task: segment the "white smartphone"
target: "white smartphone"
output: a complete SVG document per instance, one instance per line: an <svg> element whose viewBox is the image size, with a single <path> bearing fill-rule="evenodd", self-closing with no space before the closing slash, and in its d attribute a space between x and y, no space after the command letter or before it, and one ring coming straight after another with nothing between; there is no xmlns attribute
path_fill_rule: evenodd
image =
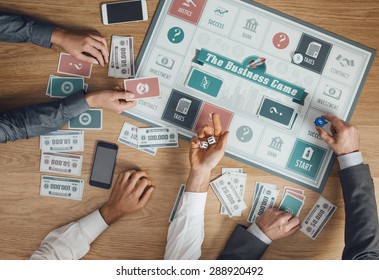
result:
<svg viewBox="0 0 379 280"><path fill-rule="evenodd" d="M146 0L131 0L127 1L117 2L103 4L101 7L102 9L102 14L103 24L106 25L125 23L129 22L146 21L148 18L147 5Z"/></svg>

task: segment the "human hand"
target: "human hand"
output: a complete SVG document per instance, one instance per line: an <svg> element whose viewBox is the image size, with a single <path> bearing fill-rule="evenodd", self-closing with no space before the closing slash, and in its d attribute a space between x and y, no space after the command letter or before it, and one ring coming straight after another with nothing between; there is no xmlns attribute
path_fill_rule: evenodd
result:
<svg viewBox="0 0 379 280"><path fill-rule="evenodd" d="M100 64L101 66L105 66L105 63L108 63L109 52L108 51L106 39L98 35L90 33L83 34L77 33L60 28L55 28L52 34L51 42L59 46L74 57L82 61L89 63Z"/></svg>
<svg viewBox="0 0 379 280"><path fill-rule="evenodd" d="M228 130L222 134L222 128L219 115L214 113L212 115L213 127L206 125L198 131L197 135L192 138L189 156L191 169L187 182L186 189L187 191L198 192L204 192L208 191L211 170L217 165L224 155L225 148L229 134ZM201 141L207 141L206 139L213 135L217 142L206 149L201 149L199 145Z"/></svg>
<svg viewBox="0 0 379 280"><path fill-rule="evenodd" d="M99 210L103 218L108 225L110 225L119 220L122 216L136 212L142 209L147 203L151 197L154 190L150 180L145 172L141 171L132 170L122 172L118 177L108 201Z"/></svg>
<svg viewBox="0 0 379 280"><path fill-rule="evenodd" d="M334 151L337 156L348 154L359 150L359 140L360 136L358 128L355 126L347 123L341 120L337 117L332 115L326 115L322 117L331 122L331 129L332 135L329 135L324 129L320 127L316 127L317 130L320 136Z"/></svg>
<svg viewBox="0 0 379 280"><path fill-rule="evenodd" d="M298 217L294 217L293 214L281 211L274 208L270 208L265 211L261 217L259 217L256 223L259 228L269 239L273 241L285 238L291 235L300 229L300 220Z"/></svg>
<svg viewBox="0 0 379 280"><path fill-rule="evenodd" d="M125 92L123 89L116 86L113 90L106 90L95 92L89 93L85 95L85 99L90 107L102 108L108 110L118 113L136 106L136 101L130 100L136 96L129 92Z"/></svg>

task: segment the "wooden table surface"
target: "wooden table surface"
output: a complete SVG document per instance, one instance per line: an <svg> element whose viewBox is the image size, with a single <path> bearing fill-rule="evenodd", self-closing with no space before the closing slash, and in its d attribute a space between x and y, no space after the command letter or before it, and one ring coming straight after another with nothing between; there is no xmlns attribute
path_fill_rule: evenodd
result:
<svg viewBox="0 0 379 280"><path fill-rule="evenodd" d="M85 149L82 176L86 181L83 200L79 201L43 197L39 195L40 181L39 162L40 156L39 137L0 145L0 259L28 259L40 242L51 230L82 217L101 206L109 198L110 191L89 186L88 182L96 139L115 142L124 121L141 126L145 125L128 118L104 111L103 131L85 131ZM161 149L155 157L120 144L115 177L123 170L138 167L147 171L153 180L156 190L151 200L145 209L135 214L123 218L104 232L93 244L85 259L163 259L168 226L168 218L180 184L185 183L189 169L188 158L189 142L180 139L180 147L173 152L169 149ZM46 49L29 44L0 43L0 112L7 110L51 100L45 94L48 77L56 72L60 48ZM260 0L258 2L374 48L379 48L379 2L375 0L356 1L346 0L305 0L301 1L281 0ZM134 37L136 56L139 50L159 0L148 0L149 21L124 25L104 26L101 22L100 5L103 1L89 0L76 1L24 0L0 0L0 9L27 14L39 19L46 19L59 25L78 30L91 29L97 30L110 41L111 35L129 35ZM336 163L322 195L339 208L315 242L299 232L288 238L273 243L265 253L263 259L340 259L344 244L344 206L338 176L338 164ZM277 184L281 190L284 185L303 188L295 184L229 158L225 157L211 175L216 178L221 172L221 167L242 167L248 174L248 182L245 199L248 205L241 218L229 218L219 214L219 203L213 192L209 190L205 220L205 238L202 248L202 259L216 259L237 223L247 225L246 218L250 207L255 182L260 181ZM379 186L378 140L379 130L379 100L378 96L379 60L376 58L351 121L361 129L361 149L366 163L370 164L373 181ZM107 67L94 66L91 79L87 80L90 91L110 88L117 80L107 77ZM299 218L303 219L320 195L304 188L307 199ZM378 189L375 194L379 197Z"/></svg>

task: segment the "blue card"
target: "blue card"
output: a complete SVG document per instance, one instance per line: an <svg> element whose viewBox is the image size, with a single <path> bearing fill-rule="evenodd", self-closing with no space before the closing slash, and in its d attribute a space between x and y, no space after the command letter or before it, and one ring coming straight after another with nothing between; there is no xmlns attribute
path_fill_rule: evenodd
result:
<svg viewBox="0 0 379 280"><path fill-rule="evenodd" d="M304 203L303 201L295 197L290 194L286 193L280 204L278 209L281 211L283 211L291 213L295 216L297 217L299 214Z"/></svg>
<svg viewBox="0 0 379 280"><path fill-rule="evenodd" d="M74 118L69 121L68 126L69 129L73 129L94 130L102 130L102 109L91 109Z"/></svg>

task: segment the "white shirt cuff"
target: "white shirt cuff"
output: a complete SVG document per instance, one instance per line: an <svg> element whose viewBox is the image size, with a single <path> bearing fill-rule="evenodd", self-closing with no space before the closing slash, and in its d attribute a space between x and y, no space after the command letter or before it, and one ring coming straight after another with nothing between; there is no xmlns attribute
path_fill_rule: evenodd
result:
<svg viewBox="0 0 379 280"><path fill-rule="evenodd" d="M249 232L256 237L266 244L269 245L272 243L272 239L271 241L260 229L256 224L257 223L253 223L250 227L247 228L248 233Z"/></svg>
<svg viewBox="0 0 379 280"><path fill-rule="evenodd" d="M340 156L338 158L339 163L340 167L341 170L346 169L350 167L356 166L363 163L363 159L362 154L361 152L356 152L352 153Z"/></svg>
<svg viewBox="0 0 379 280"><path fill-rule="evenodd" d="M102 217L99 211L99 210L94 211L94 212L79 220L78 223L82 231L85 232L89 239L89 242L92 243L102 232L108 228L108 226Z"/></svg>
<svg viewBox="0 0 379 280"><path fill-rule="evenodd" d="M192 192L185 192L183 196L181 209L185 209L186 214L197 215L204 215L205 208L207 196L207 192L200 193Z"/></svg>

